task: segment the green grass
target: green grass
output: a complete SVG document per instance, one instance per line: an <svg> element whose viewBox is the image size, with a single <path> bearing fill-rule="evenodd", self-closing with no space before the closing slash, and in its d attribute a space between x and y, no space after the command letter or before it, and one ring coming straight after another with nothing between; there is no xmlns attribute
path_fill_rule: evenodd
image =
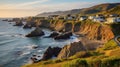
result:
<svg viewBox="0 0 120 67"><path fill-rule="evenodd" d="M117 43L113 40L112 40L108 41L108 42L104 44L103 49L104 50L108 50L113 49L118 47Z"/></svg>

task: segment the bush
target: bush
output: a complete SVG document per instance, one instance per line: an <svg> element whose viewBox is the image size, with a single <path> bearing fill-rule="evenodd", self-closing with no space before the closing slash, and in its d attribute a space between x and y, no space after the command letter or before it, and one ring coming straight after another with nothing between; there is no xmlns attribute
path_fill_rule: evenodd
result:
<svg viewBox="0 0 120 67"><path fill-rule="evenodd" d="M66 63L61 66L63 67L88 67L87 63L85 59L74 59L76 60L69 61Z"/></svg>
<svg viewBox="0 0 120 67"><path fill-rule="evenodd" d="M108 50L113 49L119 46L117 44L114 40L112 40L108 41L108 42L104 44L103 49L104 50Z"/></svg>
<svg viewBox="0 0 120 67"><path fill-rule="evenodd" d="M112 56L113 57L106 58L105 57L102 61L102 67L119 67L120 65L120 57Z"/></svg>
<svg viewBox="0 0 120 67"><path fill-rule="evenodd" d="M79 58L83 58L91 56L89 53L90 52L82 51L81 52L77 52L74 56L70 57L72 59Z"/></svg>

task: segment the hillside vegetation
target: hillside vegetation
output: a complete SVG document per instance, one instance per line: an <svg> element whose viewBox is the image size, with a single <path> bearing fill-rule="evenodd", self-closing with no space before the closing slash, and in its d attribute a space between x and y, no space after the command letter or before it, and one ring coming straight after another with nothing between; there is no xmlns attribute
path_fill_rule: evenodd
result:
<svg viewBox="0 0 120 67"><path fill-rule="evenodd" d="M119 5L115 7L109 10L107 10L99 13L102 14L108 14L106 15L111 14L120 14L120 5Z"/></svg>
<svg viewBox="0 0 120 67"><path fill-rule="evenodd" d="M114 40L110 40L107 44L106 42L103 47L98 49L94 51L83 51L79 52L72 56L66 59L56 59L45 61L41 61L43 62L35 63L30 65L26 65L22 67L119 67L120 65L120 55L119 57L120 53L120 47L118 47L116 43L115 44ZM105 49L109 47L111 49Z"/></svg>

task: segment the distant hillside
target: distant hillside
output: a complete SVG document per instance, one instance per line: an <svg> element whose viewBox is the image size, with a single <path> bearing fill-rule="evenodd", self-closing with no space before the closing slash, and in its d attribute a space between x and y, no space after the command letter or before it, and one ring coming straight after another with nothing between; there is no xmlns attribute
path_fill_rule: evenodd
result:
<svg viewBox="0 0 120 67"><path fill-rule="evenodd" d="M81 9L72 9L74 10L62 11L50 12L45 12L37 15L35 16L44 17L51 15L61 15L74 14L78 14L79 13Z"/></svg>
<svg viewBox="0 0 120 67"><path fill-rule="evenodd" d="M112 9L118 6L119 4L120 6L120 3L105 3L107 4L102 4L98 5L88 8L82 9L80 12L80 14L95 14L101 12L107 11Z"/></svg>
<svg viewBox="0 0 120 67"><path fill-rule="evenodd" d="M102 12L100 13L105 14L120 14L120 5L117 6L109 10Z"/></svg>
<svg viewBox="0 0 120 67"><path fill-rule="evenodd" d="M107 12L107 11L111 13L115 13L113 12L120 14L119 10L120 11L119 7L120 9L120 3L104 3L106 4L101 4L87 8L80 9L76 9L65 11L61 11L51 12L47 12L36 15L36 16L41 17L52 15L61 15L74 14L79 14L83 15L90 14L94 14L102 12L103 13Z"/></svg>

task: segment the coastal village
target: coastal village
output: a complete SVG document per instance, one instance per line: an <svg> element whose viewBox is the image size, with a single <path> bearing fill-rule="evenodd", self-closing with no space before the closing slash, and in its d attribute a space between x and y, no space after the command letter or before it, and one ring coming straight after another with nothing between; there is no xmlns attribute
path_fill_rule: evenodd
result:
<svg viewBox="0 0 120 67"><path fill-rule="evenodd" d="M63 16L55 15L51 15L47 17L42 17L46 19L59 20L70 20L79 21L83 21L88 19L94 21L95 22L108 23L108 24L113 23L120 22L120 15L116 14L112 14L108 15L98 14L91 16L84 16L86 15L81 16L77 15L79 16L72 15L68 14L70 15Z"/></svg>
<svg viewBox="0 0 120 67"><path fill-rule="evenodd" d="M117 23L120 22L120 15L117 14L109 14L110 15L96 14L96 15L89 15L89 16L86 16L86 15L71 15L71 14L68 14L69 15L61 16L61 15L50 15L46 17L33 17L33 18L36 18L37 20L67 20L67 21L84 21L84 20L92 20L94 22L106 23L107 24ZM2 21L8 21L8 22L16 21L19 22L19 21L25 21L25 19L24 19L23 18L21 19L21 18L14 18L13 20L7 20L6 18L5 20ZM28 17L29 19L30 17ZM31 17L32 18L32 17ZM33 21L32 22L33 22Z"/></svg>
<svg viewBox="0 0 120 67"><path fill-rule="evenodd" d="M46 16L32 16L20 18L7 19L3 19L3 21L8 21L10 25L11 23L13 26L18 26L18 28L21 28L25 30L29 29L34 28L34 30L32 30L28 33L23 35L25 37L29 39L30 38L37 37L42 39L43 38L50 38L54 40L55 41L65 41L73 38L71 37L74 36L77 38L77 41L66 44L62 47L57 47L59 46L54 47L51 45L46 49L42 56L38 54L32 54L29 58L31 61L32 59L32 64L27 64L22 67L119 67L120 65L120 46L119 48L120 39L119 34L120 36L120 14L112 13L106 14L100 13L96 13L94 14L89 14L91 15L84 14L86 15L78 14L69 14L65 15L53 14ZM45 36L46 33L45 33L44 29L47 29L51 31L51 32L49 35ZM32 50L39 49L39 46L32 46Z"/></svg>

